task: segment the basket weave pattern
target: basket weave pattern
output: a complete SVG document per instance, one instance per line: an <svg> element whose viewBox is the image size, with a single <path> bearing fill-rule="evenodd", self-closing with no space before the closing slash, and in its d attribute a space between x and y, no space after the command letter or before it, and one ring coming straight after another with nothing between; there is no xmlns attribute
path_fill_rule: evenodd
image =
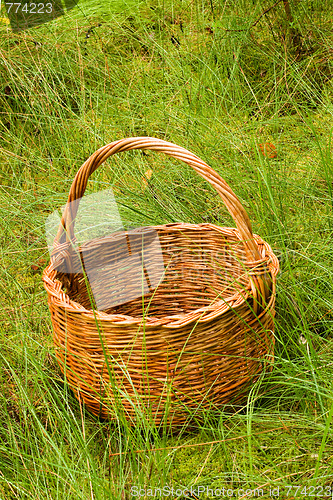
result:
<svg viewBox="0 0 333 500"><path fill-rule="evenodd" d="M167 407L169 412L167 419L175 425L181 425L186 418L186 408L206 408L237 401L259 375L266 360L273 357L274 343L275 286L279 263L269 245L253 233L249 219L239 200L223 179L203 161L187 150L168 142L153 138L141 137L120 140L105 146L94 153L79 170L70 189L68 201L54 245L62 260L68 259L70 242L74 239L74 223L79 201L75 204L84 194L89 177L107 158L116 153L136 149L149 149L161 152L183 161L192 167L217 190L238 228L222 228L212 224L196 224L174 223L155 227L162 251L165 270L163 279L157 288L143 297L103 310L93 310L86 283L78 273L67 274L50 262L43 275L52 320L57 359L75 393L95 415L113 418L112 405L120 402L127 418L134 421L136 412L141 408L148 409L157 423L163 419ZM81 246L93 261L100 255L107 257L122 242L127 233L115 233L105 238L96 239ZM108 289L106 275L105 289L116 297L121 297L123 284Z"/></svg>

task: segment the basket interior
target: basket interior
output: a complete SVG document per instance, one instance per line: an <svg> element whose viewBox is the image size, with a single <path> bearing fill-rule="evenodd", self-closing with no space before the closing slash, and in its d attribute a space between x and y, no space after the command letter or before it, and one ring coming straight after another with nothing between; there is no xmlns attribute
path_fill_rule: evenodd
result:
<svg viewBox="0 0 333 500"><path fill-rule="evenodd" d="M148 274L144 264L138 277L133 272L127 271L121 259L122 251L126 242L126 232L94 240L81 246L80 251L86 269L94 266L94 272L87 271L89 291L87 287L87 279L79 272L69 273L58 271L56 278L62 282L64 290L72 300L89 310L95 307L108 313L128 315L134 317L142 317L144 309L146 315L159 318L187 313L205 306L209 306L219 299L226 299L249 286L249 280L244 265L246 258L244 246L233 230L220 228L216 229L199 225L177 225L153 227L158 236L160 252L157 257L156 247L149 255L145 254L149 259L150 264L156 261L157 265L150 265ZM163 273L158 262L158 257L162 263ZM142 279L146 285L142 286Z"/></svg>

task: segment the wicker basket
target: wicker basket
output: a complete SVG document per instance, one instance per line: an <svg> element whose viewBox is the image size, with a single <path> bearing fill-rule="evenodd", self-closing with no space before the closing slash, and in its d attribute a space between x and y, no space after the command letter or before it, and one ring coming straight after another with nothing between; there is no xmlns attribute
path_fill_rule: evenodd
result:
<svg viewBox="0 0 333 500"><path fill-rule="evenodd" d="M154 291L108 310L93 310L86 282L79 273L62 271L51 262L44 271L43 277L53 324L54 340L58 362L75 394L96 415L112 419L121 410L128 420L136 422L139 415L146 414L158 424L164 420L175 426L183 424L189 413L209 408L218 408L241 399L262 371L266 361L272 362L274 350L274 322L275 286L279 263L269 245L258 236L253 234L248 216L238 199L224 180L202 160L187 150L166 141L148 137L139 137L120 140L107 145L95 152L80 168L72 184L67 204L54 245L64 262L70 258L71 242L74 238L73 228L79 200L84 194L90 175L108 158L116 153L138 149L148 149L164 153L188 164L215 188L236 223L237 229L207 224L174 223L153 227L158 234L165 267L164 279ZM91 248L98 253L106 252L105 241L112 241L113 247L127 233L118 233L106 238L90 242Z"/></svg>

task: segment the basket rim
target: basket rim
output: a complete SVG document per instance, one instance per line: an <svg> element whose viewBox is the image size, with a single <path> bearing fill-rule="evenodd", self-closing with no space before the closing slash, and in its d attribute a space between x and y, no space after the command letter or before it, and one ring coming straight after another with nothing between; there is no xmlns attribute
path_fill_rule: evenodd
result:
<svg viewBox="0 0 333 500"><path fill-rule="evenodd" d="M71 299L68 294L62 290L62 283L55 278L57 273L50 262L43 272L42 278L44 286L48 295L48 300L53 302L57 307L62 308L73 314L80 314L90 319L109 322L125 326L142 324L153 327L162 326L173 328L183 327L191 322L202 323L215 319L224 313L229 310L234 310L241 306L251 295L251 282L244 291L235 293L229 297L217 300L212 304L187 312L162 317L150 316L132 316L121 314L114 314L86 308L79 303ZM264 245L265 255L259 262L265 262L272 277L272 285L273 287L270 299L263 310L258 317L264 314L270 309L275 298L275 279L279 269L279 262L270 245L257 234L253 234L253 238L257 244ZM178 222L148 227L155 229L175 227L196 230L208 229L217 231L223 234L228 233L240 241L242 241L240 234L237 228L229 227L223 227L209 223L195 224ZM253 265L255 262L247 263Z"/></svg>

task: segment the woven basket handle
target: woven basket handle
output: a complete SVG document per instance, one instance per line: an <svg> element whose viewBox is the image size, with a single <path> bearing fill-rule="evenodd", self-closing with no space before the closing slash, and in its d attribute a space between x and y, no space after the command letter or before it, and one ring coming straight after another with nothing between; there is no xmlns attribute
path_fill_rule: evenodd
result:
<svg viewBox="0 0 333 500"><path fill-rule="evenodd" d="M252 228L248 215L237 197L226 182L210 167L198 157L189 151L181 147L169 142L155 138L147 137L135 137L116 141L104 146L91 155L91 157L81 166L74 179L70 189L68 200L54 244L59 244L64 243L64 234L66 234L66 240L69 241L74 239L73 229L75 217L78 209L79 199L83 197L90 175L104 162L111 156L117 153L137 149L148 149L164 153L172 157L183 161L192 167L195 171L212 185L220 195L225 205L235 222L243 241L247 254L248 261L257 261L261 259L257 245L253 238ZM78 203L72 203L77 199ZM66 228L69 230L65 232Z"/></svg>

